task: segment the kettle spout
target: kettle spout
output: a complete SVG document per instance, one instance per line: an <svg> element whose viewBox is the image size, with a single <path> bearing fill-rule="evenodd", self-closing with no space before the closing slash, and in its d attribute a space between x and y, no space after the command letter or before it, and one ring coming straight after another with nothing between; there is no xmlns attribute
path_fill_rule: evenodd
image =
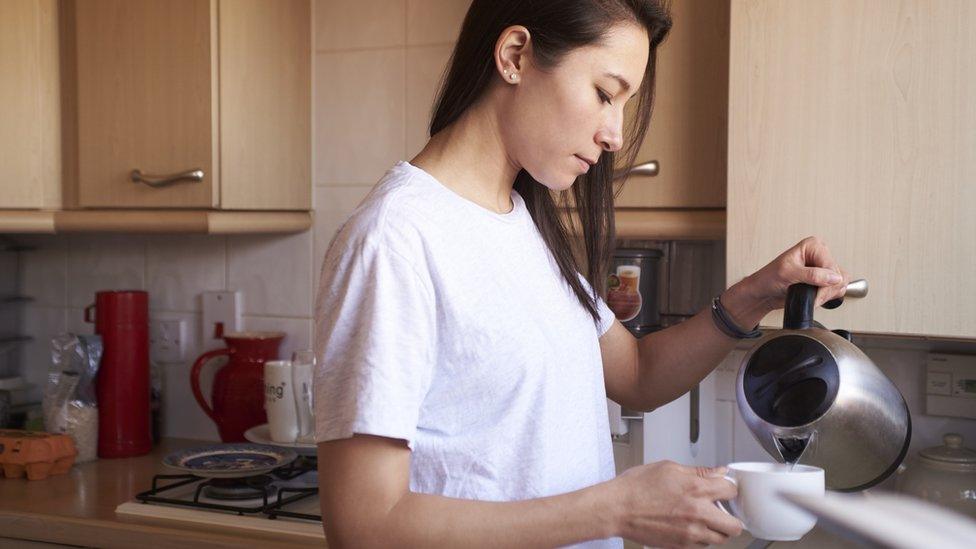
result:
<svg viewBox="0 0 976 549"><path fill-rule="evenodd" d="M811 432L809 435L796 437L783 437L773 436L773 441L776 448L780 455L782 462L790 464L798 464L812 444L815 434Z"/></svg>

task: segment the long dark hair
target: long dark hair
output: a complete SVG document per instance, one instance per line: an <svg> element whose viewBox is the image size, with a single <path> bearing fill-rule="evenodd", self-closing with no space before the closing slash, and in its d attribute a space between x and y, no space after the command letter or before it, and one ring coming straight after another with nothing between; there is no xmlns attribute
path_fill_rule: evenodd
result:
<svg viewBox="0 0 976 549"><path fill-rule="evenodd" d="M649 37L649 56L632 123L626 130L626 146L621 167L631 167L646 133L653 105L656 52L672 25L667 2L660 0L473 0L465 18L443 82L436 100L429 130L431 137L448 126L483 95L495 78L494 47L502 31L513 24L527 27L532 39L533 62L543 69L555 68L569 50L599 42L615 23L628 22L643 26ZM568 229L559 215L560 209L568 209L568 197L562 192L558 207L548 188L538 182L523 169L517 176L513 187L523 198L535 223L557 262L561 272L583 306L598 324L596 294L602 291L614 245L614 197L620 193L613 190L614 153L605 150L595 165L571 187L578 211L587 267L585 276L594 292L588 295L576 273L580 270L572 251Z"/></svg>

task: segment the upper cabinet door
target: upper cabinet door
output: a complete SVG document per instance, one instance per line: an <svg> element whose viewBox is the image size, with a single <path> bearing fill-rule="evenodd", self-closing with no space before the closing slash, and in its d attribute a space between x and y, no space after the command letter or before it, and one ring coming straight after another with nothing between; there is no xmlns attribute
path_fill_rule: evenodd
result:
<svg viewBox="0 0 976 549"><path fill-rule="evenodd" d="M216 38L216 0L87 0L71 5L75 23L78 117L78 200L81 207L153 207L208 208L218 205L217 150ZM135 169L148 176L169 176L196 169L203 170L203 181L181 182L158 188L132 181L130 174Z"/></svg>
<svg viewBox="0 0 976 549"><path fill-rule="evenodd" d="M309 0L234 0L221 3L219 19L221 174L221 208L235 210L307 210L311 208L311 6Z"/></svg>
<svg viewBox="0 0 976 549"><path fill-rule="evenodd" d="M0 209L13 208L22 209L55 208L60 205L61 160L60 155L60 114L58 88L57 0L4 1L0 3Z"/></svg>
<svg viewBox="0 0 976 549"><path fill-rule="evenodd" d="M808 2L735 0L732 5L727 283L735 283L808 234L822 236L843 267L870 282L868 297L849 301L835 311L817 310L816 317L829 327L866 332L976 338L976 92L976 3L964 0L948 1L905 0L898 2L835 0ZM781 326L781 313L769 316L763 324Z"/></svg>
<svg viewBox="0 0 976 549"><path fill-rule="evenodd" d="M726 204L729 22L729 0L683 0L672 4L673 27L657 54L655 102L653 114L646 138L636 159L638 163L655 159L659 164L659 174L655 176L632 176L627 179L616 201L616 207L646 207L723 208ZM628 103L626 121L629 125L636 103L636 98Z"/></svg>

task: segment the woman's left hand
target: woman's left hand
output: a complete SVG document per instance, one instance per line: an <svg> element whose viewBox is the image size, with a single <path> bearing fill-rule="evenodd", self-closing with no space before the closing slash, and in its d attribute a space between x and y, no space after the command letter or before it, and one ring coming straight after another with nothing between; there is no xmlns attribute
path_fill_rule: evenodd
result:
<svg viewBox="0 0 976 549"><path fill-rule="evenodd" d="M737 290L739 300L747 296L749 303L746 308L759 313L759 319L770 311L784 307L787 290L790 285L797 283L806 283L819 287L815 304L819 306L832 299L843 296L850 279L850 275L837 264L826 245L821 239L812 236L804 239L780 255L764 267L741 281L731 288ZM723 305L727 305L723 295Z"/></svg>

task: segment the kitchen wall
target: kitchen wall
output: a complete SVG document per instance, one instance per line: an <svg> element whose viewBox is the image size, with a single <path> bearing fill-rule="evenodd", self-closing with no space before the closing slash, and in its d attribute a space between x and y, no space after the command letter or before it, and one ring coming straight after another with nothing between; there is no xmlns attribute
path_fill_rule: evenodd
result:
<svg viewBox="0 0 976 549"><path fill-rule="evenodd" d="M24 331L35 337L22 352L21 372L35 385L42 386L50 359L50 337L64 331L91 333L92 325L83 322L83 311L100 289L145 289L150 293L152 317L186 319L189 339L186 362L160 365L164 380L163 435L218 440L216 429L194 401L187 378L194 358L202 353L199 293L208 290L239 290L244 294L243 328L249 330L280 330L287 333L281 355L312 346L312 305L319 266L335 230L388 168L398 160L411 158L424 146L430 106L441 74L445 67L470 0L317 0L313 1L313 167L315 220L313 230L301 234L280 236L119 235L16 236L15 241L36 248L20 254L22 292L36 298L23 309Z"/></svg>

